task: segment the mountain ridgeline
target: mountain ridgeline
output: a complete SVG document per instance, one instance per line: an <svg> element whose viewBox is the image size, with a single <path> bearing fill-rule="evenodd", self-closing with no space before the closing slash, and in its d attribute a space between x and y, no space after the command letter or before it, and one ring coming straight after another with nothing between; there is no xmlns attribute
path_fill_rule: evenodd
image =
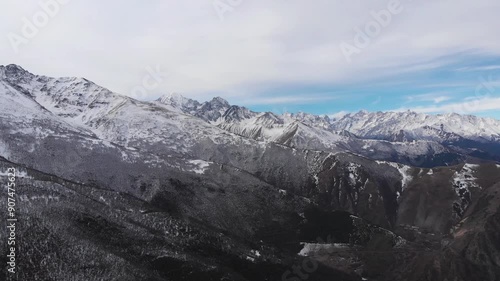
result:
<svg viewBox="0 0 500 281"><path fill-rule="evenodd" d="M202 103L173 93L151 102L141 101L112 92L83 78L57 78L35 75L16 65L0 66L0 180L7 182L7 169L16 168L19 226L19 280L214 280L492 280L500 280L500 164L500 120L457 114L429 115L412 112L358 112L338 118L301 113L279 115L271 112L256 112L218 97ZM0 207L8 208L4 199Z"/></svg>
<svg viewBox="0 0 500 281"><path fill-rule="evenodd" d="M455 114L429 115L412 112L382 112L370 113L363 111L352 114L347 114L340 118L331 118L325 115L321 116L303 113L277 115L270 112L254 112L244 107L230 104L219 97L203 103L173 93L161 97L157 101L172 110L198 117L215 126L241 136L261 141L268 141L304 149L338 152L350 152L373 159L390 161L422 167L448 166L460 163L468 159L500 160L500 120Z"/></svg>

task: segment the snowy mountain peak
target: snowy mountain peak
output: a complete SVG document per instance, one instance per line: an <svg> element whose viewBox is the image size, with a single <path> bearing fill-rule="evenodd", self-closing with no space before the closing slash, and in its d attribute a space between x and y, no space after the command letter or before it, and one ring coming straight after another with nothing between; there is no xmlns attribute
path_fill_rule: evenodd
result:
<svg viewBox="0 0 500 281"><path fill-rule="evenodd" d="M230 105L228 101L220 97L215 97L209 102L213 105L223 107L230 107Z"/></svg>
<svg viewBox="0 0 500 281"><path fill-rule="evenodd" d="M259 116L257 118L257 123L258 123L270 126L271 125L280 124L284 124L284 120L282 118L271 112L266 112L259 114Z"/></svg>
<svg viewBox="0 0 500 281"><path fill-rule="evenodd" d="M20 66L13 64L9 64L11 65L4 66L0 66L0 78L2 79L6 79L10 81L14 81L18 80L22 78L33 78L34 76L33 74L27 71Z"/></svg>
<svg viewBox="0 0 500 281"><path fill-rule="evenodd" d="M231 106L226 100L220 97L214 97L212 100L201 103L195 100L187 98L177 93L171 93L158 98L157 102L168 105L174 108L183 112L200 118L206 121L210 122L214 122L223 116L223 115Z"/></svg>
<svg viewBox="0 0 500 281"><path fill-rule="evenodd" d="M399 134L403 129L409 139L436 138L443 138L441 131L451 132L462 137L467 137L474 140L487 139L500 135L500 121L489 118L480 118L475 116L455 114L457 113L432 115L410 111L398 112L371 112L361 111L354 114L349 114L339 119L332 122L332 128L338 131L343 130L347 130L357 135L365 138L390 139L395 135Z"/></svg>
<svg viewBox="0 0 500 281"><path fill-rule="evenodd" d="M247 108L234 105L230 106L228 110L223 114L222 118L225 122L229 122L242 121L242 120L251 118L256 115L256 113L251 111Z"/></svg>
<svg viewBox="0 0 500 281"><path fill-rule="evenodd" d="M4 66L5 65L0 65L0 69L4 69L8 71L15 72L28 72L20 66L15 64L11 64Z"/></svg>
<svg viewBox="0 0 500 281"><path fill-rule="evenodd" d="M165 95L156 100L164 104L169 105L173 107L178 109L191 111L195 109L200 105L197 101L187 98L186 98L180 94L173 92L175 93L170 93Z"/></svg>
<svg viewBox="0 0 500 281"><path fill-rule="evenodd" d="M187 98L178 93L175 92L164 95L157 100L162 102L171 101L181 101Z"/></svg>
<svg viewBox="0 0 500 281"><path fill-rule="evenodd" d="M306 125L325 129L329 130L330 126L331 126L332 120L326 115L316 115L308 113L300 112L299 113L287 115L287 117L293 119L293 120L297 120Z"/></svg>
<svg viewBox="0 0 500 281"><path fill-rule="evenodd" d="M276 141L281 143L320 150L336 150L340 147L363 155L376 151L388 151L389 147L395 151L392 155L396 155L401 152L414 151L425 154L430 149L434 151L445 151L445 147L452 145L449 149L453 150L461 146L467 150L477 147L493 155L497 155L496 149L500 146L500 120L455 114L428 115L411 111L397 112L369 112L364 110L337 118L300 112L296 113L275 114L270 112L254 112L242 106L232 105L222 97L215 97L202 103L185 97L177 93L170 93L160 98L155 102L167 105L170 111L191 115L217 127L235 134L259 140ZM131 99L114 93L83 78L55 78L33 75L17 65L0 66L0 79L7 88L12 88L31 98L52 113L76 124L90 125L94 128L104 123L96 122L130 103ZM416 149L412 143L420 141L421 150ZM147 102L132 101L131 103L147 106Z"/></svg>
<svg viewBox="0 0 500 281"><path fill-rule="evenodd" d="M355 115L360 116L368 115L370 113L366 110L360 110L360 111L355 114Z"/></svg>
<svg viewBox="0 0 500 281"><path fill-rule="evenodd" d="M204 102L197 110L196 116L210 122L214 122L221 118L226 111L230 108L230 104L225 100L219 97L216 97L211 100L212 101Z"/></svg>

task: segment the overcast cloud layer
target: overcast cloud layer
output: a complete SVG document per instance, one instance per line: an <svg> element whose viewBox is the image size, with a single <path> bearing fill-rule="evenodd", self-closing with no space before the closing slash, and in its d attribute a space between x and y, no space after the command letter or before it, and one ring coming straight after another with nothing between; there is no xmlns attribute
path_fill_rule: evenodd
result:
<svg viewBox="0 0 500 281"><path fill-rule="evenodd" d="M398 110L413 109L424 112L464 111L460 104L476 99L478 105L463 112L498 117L496 113L500 108L500 84L478 95L479 78L492 76L493 84L500 76L500 0L435 0L429 1L401 0L397 6L398 13L391 13L392 1L333 0L181 0L121 1L69 0L53 9L47 24L40 28L31 39L23 35L24 18L31 22L42 9L40 4L51 0L31 1L4 0L0 5L0 64L15 63L36 74L85 77L116 92L145 100L154 99L165 93L174 92L202 100L221 95L231 102L265 110L299 110L330 114L340 111L371 110ZM363 30L374 18L373 12L390 11L391 17L359 51L347 57L340 46L357 46L354 40L358 29ZM143 79L152 68L165 73L154 86L143 87ZM16 35L25 39L22 44L13 39Z"/></svg>

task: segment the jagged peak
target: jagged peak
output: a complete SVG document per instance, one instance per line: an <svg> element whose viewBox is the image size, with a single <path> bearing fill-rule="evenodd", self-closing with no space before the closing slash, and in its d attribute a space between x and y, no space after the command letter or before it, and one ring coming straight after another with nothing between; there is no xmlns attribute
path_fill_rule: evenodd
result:
<svg viewBox="0 0 500 281"><path fill-rule="evenodd" d="M25 76L33 77L34 75L20 66L15 64L10 64L8 65L0 65L0 77L5 78L16 78L20 77Z"/></svg>
<svg viewBox="0 0 500 281"><path fill-rule="evenodd" d="M327 114L326 114L319 115L320 118L327 121L331 121L333 119L331 118Z"/></svg>
<svg viewBox="0 0 500 281"><path fill-rule="evenodd" d="M371 113L366 110L363 109L359 111L354 115L358 116L362 116L370 114Z"/></svg>
<svg viewBox="0 0 500 281"><path fill-rule="evenodd" d="M261 112L260 115L264 117L278 118L278 117L275 113L268 111L266 112Z"/></svg>
<svg viewBox="0 0 500 281"><path fill-rule="evenodd" d="M362 117L371 116L391 116L395 118L404 117L424 116L431 117L443 117L448 118L452 117L461 118L486 119L497 120L493 118L484 118L473 115L468 114L464 114L453 112L441 113L435 114L423 113L415 111L410 109L399 111L382 111L372 112L365 110L361 110L357 112L353 113L342 114L340 118L338 117L334 119L339 120L343 118ZM330 117L335 117L334 115L330 115Z"/></svg>
<svg viewBox="0 0 500 281"><path fill-rule="evenodd" d="M0 68L3 68L14 71L24 71L22 72L26 71L25 69L20 66L16 64L10 64L8 65L0 65Z"/></svg>
<svg viewBox="0 0 500 281"><path fill-rule="evenodd" d="M344 129L345 130L343 130L336 132L338 135L352 138L357 138L359 137L355 134L349 131Z"/></svg>
<svg viewBox="0 0 500 281"><path fill-rule="evenodd" d="M167 104L175 106L180 106L188 104L202 105L202 103L201 103L196 100L189 98L188 98L177 92L172 92L167 94L166 94L157 99L156 101ZM220 97L215 97L208 101L203 103L204 105L209 104L212 106L220 105L220 106L229 108L230 104L224 99Z"/></svg>
<svg viewBox="0 0 500 281"><path fill-rule="evenodd" d="M219 96L213 98L211 98L213 99L209 102L213 104L218 104L222 105L226 107L230 107L230 105L228 101L223 98Z"/></svg>
<svg viewBox="0 0 500 281"><path fill-rule="evenodd" d="M174 92L170 93L168 93L158 98L157 101L168 100L176 100L184 98L181 94Z"/></svg>
<svg viewBox="0 0 500 281"><path fill-rule="evenodd" d="M230 114L235 113L247 112L251 112L248 108L236 105L231 105L228 109L226 113Z"/></svg>
<svg viewBox="0 0 500 281"><path fill-rule="evenodd" d="M322 120L330 123L331 119L328 115L322 114L324 115L318 115L300 111L299 112L289 115L291 117L297 119L301 121L308 120L315 120L319 121Z"/></svg>
<svg viewBox="0 0 500 281"><path fill-rule="evenodd" d="M177 107L188 106L192 105L193 106L198 106L199 104L200 103L195 100L187 98L180 94L175 92L173 92L164 95L158 99L156 100L159 102Z"/></svg>
<svg viewBox="0 0 500 281"><path fill-rule="evenodd" d="M55 78L42 75L36 75L26 70L22 67L16 64L10 64L5 66L0 64L0 77L10 80L26 79L29 80L35 78L40 81L44 81L52 79L57 82L77 84L96 85L95 83L85 78L81 77L59 77ZM104 87L100 86L99 87L104 89Z"/></svg>
<svg viewBox="0 0 500 281"><path fill-rule="evenodd" d="M255 113L245 107L238 106L236 105L231 105L226 111L223 115L222 118L227 121L236 120L234 121L239 121L253 117Z"/></svg>
<svg viewBox="0 0 500 281"><path fill-rule="evenodd" d="M275 114L271 112L263 112L258 114L255 122L257 123L255 124L261 124L265 126L282 125L285 123L282 117Z"/></svg>

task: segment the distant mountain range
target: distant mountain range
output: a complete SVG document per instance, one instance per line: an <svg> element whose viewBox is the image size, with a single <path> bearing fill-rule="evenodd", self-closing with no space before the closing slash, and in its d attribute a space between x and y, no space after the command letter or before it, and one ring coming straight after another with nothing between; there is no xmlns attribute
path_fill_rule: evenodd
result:
<svg viewBox="0 0 500 281"><path fill-rule="evenodd" d="M176 111L200 118L210 124L235 134L260 141L279 143L298 148L313 149L336 152L349 152L379 160L388 160L412 165L430 167L456 164L469 158L473 158L500 161L500 120L455 114L429 115L412 112L381 112L371 113L363 111L353 114L348 114L338 119L304 113L289 113L278 115L271 112L254 112L244 107L230 104L220 97L201 103L174 93L159 98L157 102L169 106L169 110Z"/></svg>
<svg viewBox="0 0 500 281"><path fill-rule="evenodd" d="M0 179L5 180L8 167L18 169L17 193L23 225L18 235L25 255L20 257L20 280L201 280L302 280L304 275L293 273L294 266L313 261L318 265L308 275L315 280L500 280L500 194L500 120L457 114L429 115L412 112L359 112L335 118L304 113L277 114L270 112L256 112L218 97L202 103L173 93L151 102L141 101L112 92L83 78L57 78L35 75L16 65L0 66Z"/></svg>

